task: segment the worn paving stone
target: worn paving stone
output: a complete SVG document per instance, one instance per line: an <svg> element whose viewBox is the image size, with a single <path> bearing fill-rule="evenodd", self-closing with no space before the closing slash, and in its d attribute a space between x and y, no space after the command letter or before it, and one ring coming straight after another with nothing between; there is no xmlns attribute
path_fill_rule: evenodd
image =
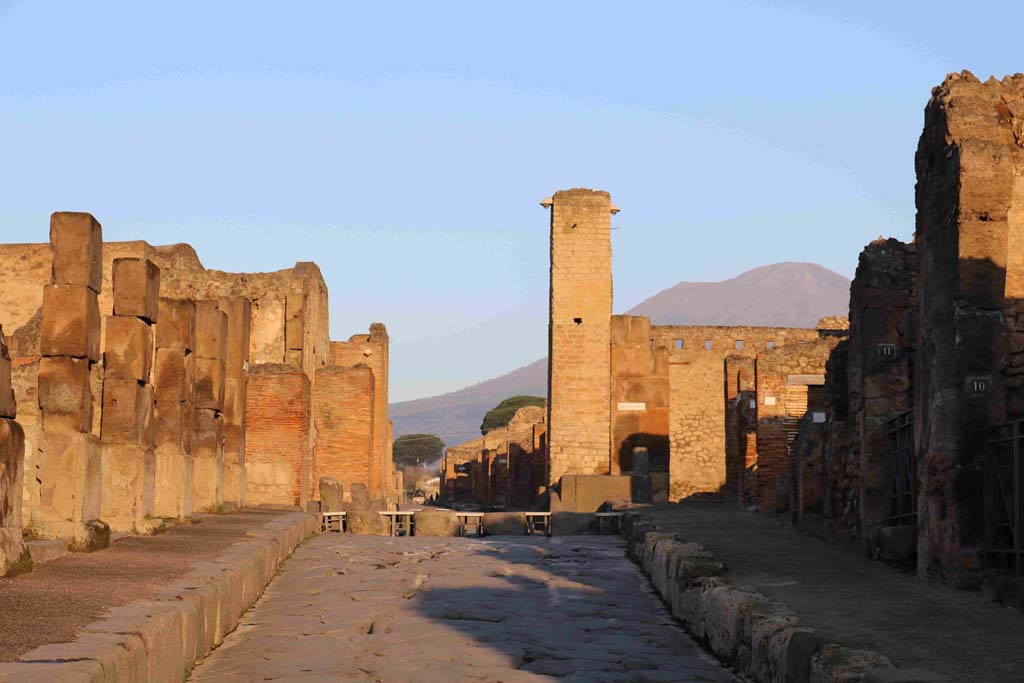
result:
<svg viewBox="0 0 1024 683"><path fill-rule="evenodd" d="M466 539L418 537L400 538L323 534L300 547L237 629L192 673L193 683L232 681L309 681L537 683L541 681L631 683L721 682L738 680L708 656L682 630L675 626L615 537Z"/></svg>

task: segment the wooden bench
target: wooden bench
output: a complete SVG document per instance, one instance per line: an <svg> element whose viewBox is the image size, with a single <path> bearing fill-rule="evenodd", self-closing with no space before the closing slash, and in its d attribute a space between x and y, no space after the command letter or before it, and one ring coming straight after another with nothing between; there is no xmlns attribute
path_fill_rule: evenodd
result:
<svg viewBox="0 0 1024 683"><path fill-rule="evenodd" d="M322 518L321 531L325 532L329 531L334 532L345 532L346 514L345 510L336 512L326 512L322 513Z"/></svg>

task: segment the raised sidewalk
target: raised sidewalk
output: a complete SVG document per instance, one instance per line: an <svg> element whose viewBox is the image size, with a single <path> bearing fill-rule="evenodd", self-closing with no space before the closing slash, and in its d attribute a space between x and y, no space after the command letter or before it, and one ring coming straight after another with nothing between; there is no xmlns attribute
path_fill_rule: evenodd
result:
<svg viewBox="0 0 1024 683"><path fill-rule="evenodd" d="M254 602L295 547L318 530L318 519L306 513L256 508L226 514L201 516L196 524L176 526L159 536L122 538L106 550L87 554L72 554L41 565L32 573L0 581L0 682L30 681L76 682L183 681L190 670L235 627L244 611Z"/></svg>
<svg viewBox="0 0 1024 683"><path fill-rule="evenodd" d="M696 542L726 565L721 577L736 587L749 588L791 608L799 616L800 626L810 627L824 640L883 654L901 669L925 669L946 674L951 680L978 683L1004 683L1024 680L1024 615L1002 605L984 600L979 592L961 591L936 581L919 580L912 573L800 533L788 523L748 512L731 504L718 502L690 502L655 506L639 511L654 518L659 532L673 532L685 542Z"/></svg>

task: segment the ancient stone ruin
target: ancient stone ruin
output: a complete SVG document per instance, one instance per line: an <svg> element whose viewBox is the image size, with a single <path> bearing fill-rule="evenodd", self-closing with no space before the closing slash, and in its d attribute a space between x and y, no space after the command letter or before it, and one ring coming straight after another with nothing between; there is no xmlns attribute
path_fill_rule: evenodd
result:
<svg viewBox="0 0 1024 683"><path fill-rule="evenodd" d="M379 509L393 507L402 495L391 459L391 430L387 404L388 338L384 325L375 323L368 334L332 344L328 335L327 288L315 263L272 273L228 273L206 269L188 245L155 247L143 242L103 243L100 223L88 213L57 212L51 219L49 243L0 245L0 257L6 266L0 274L0 318L5 324L0 356L0 419L4 465L0 498L0 540L4 574L23 570L31 564L21 537L62 540L74 551L105 547L112 532L147 534L157 530L165 520L186 519L193 514L264 504L305 507L319 498L318 477L333 478L349 490L360 486Z"/></svg>

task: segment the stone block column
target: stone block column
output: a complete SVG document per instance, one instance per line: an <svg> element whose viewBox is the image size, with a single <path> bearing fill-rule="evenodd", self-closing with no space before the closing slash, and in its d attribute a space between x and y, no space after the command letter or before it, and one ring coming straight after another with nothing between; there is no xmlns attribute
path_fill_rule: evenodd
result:
<svg viewBox="0 0 1024 683"><path fill-rule="evenodd" d="M234 507L244 507L246 503L245 436L245 414L249 361L249 350L252 312L250 299L238 296L221 298L218 304L227 317L225 398L223 412L224 446L224 504Z"/></svg>
<svg viewBox="0 0 1024 683"><path fill-rule="evenodd" d="M609 474L611 466L610 447L610 327L612 308L611 243L610 237L611 214L616 211L607 192L585 189L559 191L541 204L551 209L550 235L551 241L549 344L549 416L550 482L555 484L564 474Z"/></svg>
<svg viewBox="0 0 1024 683"><path fill-rule="evenodd" d="M31 531L41 538L66 539L73 550L93 550L109 544L109 528L99 520L101 512L101 453L99 441L92 433L93 405L92 372L100 357L100 318L97 298L102 286L102 234L100 224L88 213L57 212L51 216L50 237L52 256L51 284L44 286L40 340L41 357L38 376L38 398L41 420L38 437L35 476L39 483L39 505L32 510Z"/></svg>
<svg viewBox="0 0 1024 683"><path fill-rule="evenodd" d="M194 480L194 507L196 511L215 512L224 508L224 452L225 448L223 412L224 408L228 330L227 316L220 308L218 300L203 300L196 302L196 346L194 400L196 426L194 448L195 459Z"/></svg>
<svg viewBox="0 0 1024 683"><path fill-rule="evenodd" d="M11 576L31 569L31 558L22 538L22 492L24 484L24 453L25 445L24 432L16 419L16 406L11 382L12 376L11 360L0 327L0 576Z"/></svg>
<svg viewBox="0 0 1024 683"><path fill-rule="evenodd" d="M153 374L154 391L156 400L154 432L157 488L155 498L155 515L167 518L185 518L192 514L194 507L194 459L193 448L195 428L193 397L195 378L196 318L195 303L188 299L160 298L159 303L159 320L156 326L156 347Z"/></svg>
<svg viewBox="0 0 1024 683"><path fill-rule="evenodd" d="M107 317L104 354L104 377L101 425L102 473L102 495L101 516L114 532L151 533L157 526L155 520L156 462L153 425L155 404L153 387L150 381L154 348L153 327L158 319L159 268L147 259L123 258L112 261L113 315Z"/></svg>

